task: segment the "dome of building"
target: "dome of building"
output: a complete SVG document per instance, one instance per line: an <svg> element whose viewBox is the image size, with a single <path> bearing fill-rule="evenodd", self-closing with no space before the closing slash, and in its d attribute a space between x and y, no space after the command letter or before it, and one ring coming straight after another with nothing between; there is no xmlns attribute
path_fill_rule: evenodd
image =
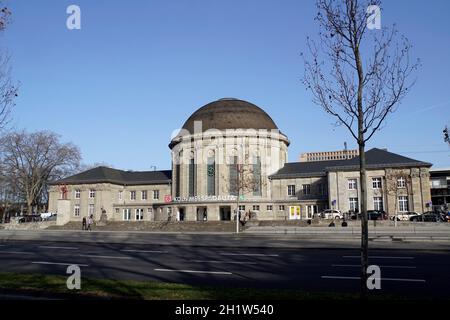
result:
<svg viewBox="0 0 450 320"><path fill-rule="evenodd" d="M269 115L263 110L257 106L249 102L233 98L225 98L210 103L202 107L193 113L185 123L182 128L194 134L194 121L202 121L202 130L205 131L211 129L225 130L228 129L265 129L269 130L278 129L278 127Z"/></svg>

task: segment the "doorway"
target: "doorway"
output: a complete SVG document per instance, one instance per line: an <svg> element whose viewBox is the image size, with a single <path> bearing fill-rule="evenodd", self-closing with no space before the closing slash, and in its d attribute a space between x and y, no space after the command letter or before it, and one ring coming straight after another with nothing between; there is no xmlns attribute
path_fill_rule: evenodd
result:
<svg viewBox="0 0 450 320"><path fill-rule="evenodd" d="M224 207L220 207L220 220L223 221L231 221L231 208L230 206L226 206Z"/></svg>
<svg viewBox="0 0 450 320"><path fill-rule="evenodd" d="M318 208L318 206L316 205L308 205L306 206L307 210L307 219L311 219L315 217L313 216L319 213Z"/></svg>
<svg viewBox="0 0 450 320"><path fill-rule="evenodd" d="M197 207L197 221L206 221L208 220L207 213L207 207Z"/></svg>

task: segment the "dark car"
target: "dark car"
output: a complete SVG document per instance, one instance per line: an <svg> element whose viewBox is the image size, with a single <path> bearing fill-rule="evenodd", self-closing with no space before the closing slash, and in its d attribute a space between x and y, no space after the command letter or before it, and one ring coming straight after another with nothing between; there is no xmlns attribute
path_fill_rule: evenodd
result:
<svg viewBox="0 0 450 320"><path fill-rule="evenodd" d="M445 222L446 220L442 215L442 214L430 211L424 213L419 215L413 216L410 219L410 221L423 222Z"/></svg>
<svg viewBox="0 0 450 320"><path fill-rule="evenodd" d="M375 210L367 210L368 220L387 220L388 218L388 216L386 212L385 211ZM361 213L358 214L358 219L361 219Z"/></svg>

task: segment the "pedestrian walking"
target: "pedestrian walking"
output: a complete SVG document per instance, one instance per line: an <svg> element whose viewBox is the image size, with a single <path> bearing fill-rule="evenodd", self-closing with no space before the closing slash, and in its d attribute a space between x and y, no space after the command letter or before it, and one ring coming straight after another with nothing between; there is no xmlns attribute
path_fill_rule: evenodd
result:
<svg viewBox="0 0 450 320"><path fill-rule="evenodd" d="M87 225L87 230L91 231L91 226L93 223L93 216L91 215L88 220Z"/></svg>
<svg viewBox="0 0 450 320"><path fill-rule="evenodd" d="M82 222L82 230L87 230L87 224L86 217L83 217Z"/></svg>

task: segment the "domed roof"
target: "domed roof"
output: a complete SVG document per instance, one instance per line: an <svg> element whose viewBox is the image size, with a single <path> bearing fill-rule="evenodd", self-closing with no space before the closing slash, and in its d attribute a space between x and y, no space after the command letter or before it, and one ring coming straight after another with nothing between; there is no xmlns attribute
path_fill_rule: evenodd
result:
<svg viewBox="0 0 450 320"><path fill-rule="evenodd" d="M232 129L268 129L266 130L278 129L275 123L272 119L264 110L253 104L242 100L231 98L225 98L210 103L202 107L192 114L182 127L191 133L194 133L194 121L202 121L202 130L215 129L221 130Z"/></svg>

